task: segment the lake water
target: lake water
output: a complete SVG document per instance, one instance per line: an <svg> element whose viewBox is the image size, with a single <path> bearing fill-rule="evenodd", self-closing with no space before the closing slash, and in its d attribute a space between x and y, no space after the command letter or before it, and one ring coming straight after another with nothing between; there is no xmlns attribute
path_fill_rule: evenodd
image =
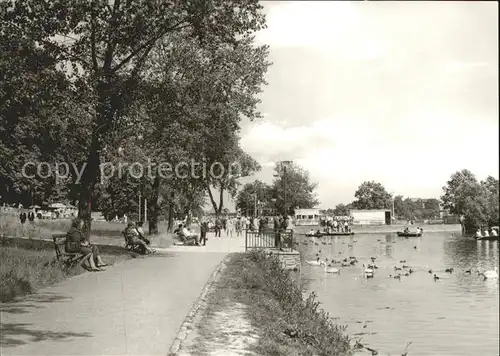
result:
<svg viewBox="0 0 500 356"><path fill-rule="evenodd" d="M492 269L499 264L499 251L498 242L478 242L473 239L453 236L451 232L425 232L421 238L398 238L395 233L369 234L359 234L349 237L327 237L316 239L317 245L310 242L306 245L300 244L299 249L304 259L313 260L318 252L322 259L329 258L340 259L355 255L359 261L358 266L342 268L339 275L325 273L322 268L304 265L300 273L300 278L309 281L309 290L316 292L324 310L336 317L339 324L347 325L349 334L363 344L379 351L379 355L402 355L408 342L413 342L408 349L409 356L446 356L475 355L488 356L499 355L499 289L498 280L484 280L473 270L477 268ZM362 264L370 262L370 256L376 257L377 268L373 279L364 279ZM393 267L402 265L402 260L416 272L400 280L389 277L398 273ZM445 268L455 268L451 275L445 272ZM441 279L435 281L429 269ZM312 239L301 236L298 240L307 241ZM464 273L472 267L472 274Z"/></svg>

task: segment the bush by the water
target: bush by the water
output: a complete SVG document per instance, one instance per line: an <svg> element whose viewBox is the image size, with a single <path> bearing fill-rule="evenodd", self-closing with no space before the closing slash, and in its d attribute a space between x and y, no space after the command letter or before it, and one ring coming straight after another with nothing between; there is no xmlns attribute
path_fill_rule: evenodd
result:
<svg viewBox="0 0 500 356"><path fill-rule="evenodd" d="M249 306L250 320L261 332L256 351L262 354L271 355L316 355L320 356L347 355L352 354L351 340L345 332L345 326L338 326L328 314L319 308L319 304L314 293L304 299L303 294L298 285L293 279L288 271L284 270L277 258L270 258L259 252L252 252L247 254L235 255L229 263L227 270L223 277L225 288L236 289L239 300Z"/></svg>

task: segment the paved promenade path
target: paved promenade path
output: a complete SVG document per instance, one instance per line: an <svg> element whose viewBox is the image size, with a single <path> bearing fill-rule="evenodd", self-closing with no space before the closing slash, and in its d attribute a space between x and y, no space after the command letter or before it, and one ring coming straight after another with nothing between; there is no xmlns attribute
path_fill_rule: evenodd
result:
<svg viewBox="0 0 500 356"><path fill-rule="evenodd" d="M211 235L206 247L190 247L176 246L158 249L158 253L152 256L130 260L110 267L106 271L83 274L54 286L40 290L35 294L11 303L1 304L0 355L166 355L185 318L198 299L210 275L228 253L244 251L244 238L215 238Z"/></svg>

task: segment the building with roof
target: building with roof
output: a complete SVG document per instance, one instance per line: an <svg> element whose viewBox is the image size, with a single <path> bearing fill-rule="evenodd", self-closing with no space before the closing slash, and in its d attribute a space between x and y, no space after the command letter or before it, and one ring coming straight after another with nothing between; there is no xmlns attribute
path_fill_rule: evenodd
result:
<svg viewBox="0 0 500 356"><path fill-rule="evenodd" d="M350 214L353 219L353 225L390 225L392 218L391 209L369 209L365 210L351 209Z"/></svg>

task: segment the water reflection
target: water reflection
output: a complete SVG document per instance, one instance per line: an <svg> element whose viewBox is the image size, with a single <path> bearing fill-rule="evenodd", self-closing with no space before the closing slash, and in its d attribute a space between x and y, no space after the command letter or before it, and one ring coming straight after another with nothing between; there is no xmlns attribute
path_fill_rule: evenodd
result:
<svg viewBox="0 0 500 356"><path fill-rule="evenodd" d="M386 257L391 257L392 259L392 236L391 234L387 234L385 237L385 253Z"/></svg>
<svg viewBox="0 0 500 356"><path fill-rule="evenodd" d="M309 290L317 292L323 308L332 315L337 316L340 324L347 324L351 335L363 338L363 343L372 346L383 354L401 354L407 342L413 341L409 355L498 355L498 280L484 280L477 275L477 268L491 269L499 263L499 253L498 242L481 241L454 236L450 233L427 232L423 237L406 239L390 234L359 234L352 238L337 237L326 240L319 250L316 246L301 246L302 252L309 259L321 250L321 257L340 259L350 256L356 256L360 262L356 267L342 268L340 275L326 274L322 269L305 266L301 277L310 279ZM375 257L378 268L373 279L363 278L362 263L368 263L371 256ZM401 260L416 272L400 279L392 278L397 272L393 267L402 265ZM449 268L455 268L453 273L444 272ZM437 274L440 279L435 281L432 274ZM427 273L431 268L433 273Z"/></svg>

